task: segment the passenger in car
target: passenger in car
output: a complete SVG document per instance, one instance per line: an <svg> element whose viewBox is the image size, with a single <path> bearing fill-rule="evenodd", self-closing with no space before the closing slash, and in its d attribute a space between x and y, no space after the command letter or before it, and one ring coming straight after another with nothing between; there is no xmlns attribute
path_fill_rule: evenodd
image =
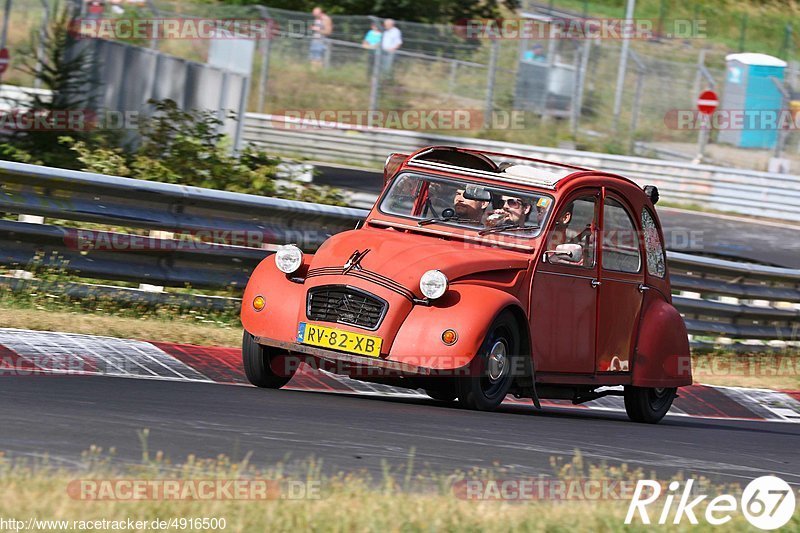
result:
<svg viewBox="0 0 800 533"><path fill-rule="evenodd" d="M481 221L485 210L488 206L488 202L467 199L464 195L466 189L460 188L456 190L453 200L453 207L457 217L477 222Z"/></svg>
<svg viewBox="0 0 800 533"><path fill-rule="evenodd" d="M494 227L506 224L510 224L520 226L524 226L528 219L532 210L532 205L529 200L514 196L502 195L496 202L494 211L486 218L486 227Z"/></svg>

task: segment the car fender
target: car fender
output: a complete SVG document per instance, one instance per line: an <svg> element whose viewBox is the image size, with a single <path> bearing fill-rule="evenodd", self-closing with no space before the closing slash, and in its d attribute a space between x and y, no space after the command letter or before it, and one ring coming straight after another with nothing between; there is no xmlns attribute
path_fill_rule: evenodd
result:
<svg viewBox="0 0 800 533"><path fill-rule="evenodd" d="M296 338L297 318L300 306L305 305L305 286L301 283L295 283L288 278L297 276L303 279L314 255L304 254L301 268L290 276L280 271L275 264L275 255L273 254L260 262L253 272L244 292L242 302L241 319L244 330L257 337L264 337L287 342L294 342ZM262 311L256 311L251 303L257 295L264 296L266 304Z"/></svg>
<svg viewBox="0 0 800 533"><path fill-rule="evenodd" d="M676 308L657 291L653 290L647 293L641 318L638 339L632 369L632 385L642 387L675 387L691 385L692 381L690 348L685 323Z"/></svg>
<svg viewBox="0 0 800 533"><path fill-rule="evenodd" d="M466 367L478 352L493 321L504 309L511 308L517 318L525 315L519 300L508 293L488 287L463 283L452 285L444 296L429 306L415 305L407 316L398 332L388 356L389 360L440 370L447 370ZM442 334L448 328L457 332L457 341L449 347L442 340ZM521 327L520 335L524 346L530 345L528 327Z"/></svg>

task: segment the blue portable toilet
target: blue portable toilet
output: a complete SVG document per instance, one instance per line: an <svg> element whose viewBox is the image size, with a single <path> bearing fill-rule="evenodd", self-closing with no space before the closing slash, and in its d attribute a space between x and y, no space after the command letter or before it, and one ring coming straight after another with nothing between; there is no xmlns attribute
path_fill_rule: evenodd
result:
<svg viewBox="0 0 800 533"><path fill-rule="evenodd" d="M721 110L736 112L743 111L747 112L762 110L774 113L777 120L782 109L789 102L783 102L783 96L771 78L775 78L782 82L787 63L779 58L759 53L738 53L725 56L727 66L724 92L720 105ZM769 127L763 119L772 113L763 113L755 123L761 126L750 129L740 129L728 128L719 130L717 142L729 143L739 147L769 149L774 148L778 138L778 127ZM748 126L748 120L745 119L743 125Z"/></svg>

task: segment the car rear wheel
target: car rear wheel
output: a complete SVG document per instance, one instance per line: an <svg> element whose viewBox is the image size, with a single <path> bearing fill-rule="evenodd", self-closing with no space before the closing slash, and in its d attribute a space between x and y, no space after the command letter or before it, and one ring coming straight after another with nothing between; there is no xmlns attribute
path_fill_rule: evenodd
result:
<svg viewBox="0 0 800 533"><path fill-rule="evenodd" d="M624 400L626 411L630 419L635 422L656 424L666 415L669 410L676 395L676 388L653 388L629 386L625 387Z"/></svg>
<svg viewBox="0 0 800 533"><path fill-rule="evenodd" d="M520 338L516 321L510 312L502 312L490 327L480 351L471 361L469 376L458 378L458 396L460 403L471 409L487 411L493 410L500 405L508 393L513 381L515 364L520 345Z"/></svg>
<svg viewBox="0 0 800 533"><path fill-rule="evenodd" d="M259 387L277 389L287 384L291 380L297 365L282 364L288 362L272 349L258 344L250 333L245 330L243 334L242 349L243 365L247 379L254 385Z"/></svg>

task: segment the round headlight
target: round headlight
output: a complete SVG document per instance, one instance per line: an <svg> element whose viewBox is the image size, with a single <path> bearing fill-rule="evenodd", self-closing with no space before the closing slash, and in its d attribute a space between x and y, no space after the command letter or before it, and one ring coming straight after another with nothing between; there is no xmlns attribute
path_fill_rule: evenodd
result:
<svg viewBox="0 0 800 533"><path fill-rule="evenodd" d="M429 270L422 275L420 282L420 289L424 296L430 299L436 299L442 296L446 292L448 285L448 279L440 270Z"/></svg>
<svg viewBox="0 0 800 533"><path fill-rule="evenodd" d="M280 246L277 251L275 260L278 269L287 274L291 274L299 269L302 263L303 253L298 247L292 244Z"/></svg>

